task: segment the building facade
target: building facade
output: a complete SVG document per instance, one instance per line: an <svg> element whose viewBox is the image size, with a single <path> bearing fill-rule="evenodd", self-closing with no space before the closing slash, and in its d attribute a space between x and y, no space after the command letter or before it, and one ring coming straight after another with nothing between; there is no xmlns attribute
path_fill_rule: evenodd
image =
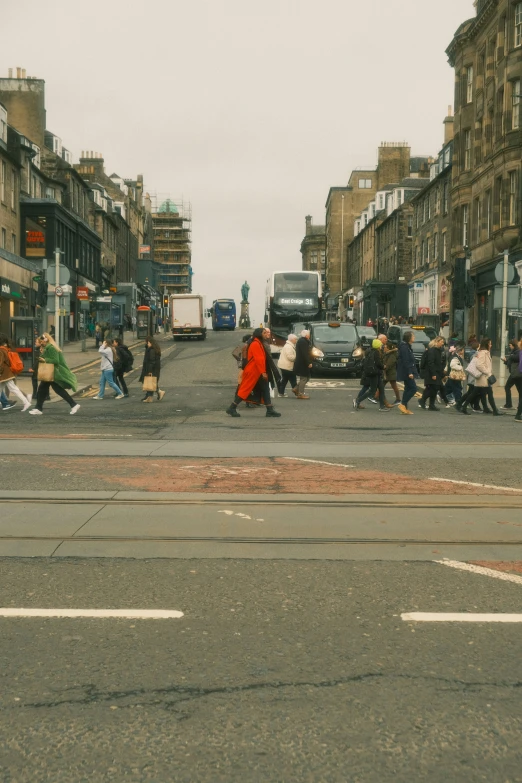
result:
<svg viewBox="0 0 522 783"><path fill-rule="evenodd" d="M171 199L166 197L158 206L152 205L153 244L152 251L154 263L157 268L156 277L156 284L161 291L166 290L168 294L179 293L190 293L192 289L191 244L191 204L179 199L176 203Z"/></svg>
<svg viewBox="0 0 522 783"><path fill-rule="evenodd" d="M495 268L503 252L508 248L512 263L522 259L521 224L521 172L522 142L520 108L522 100L522 3L511 0L477 0L476 16L460 25L447 51L450 64L455 69L455 126L452 183L452 258L455 263L467 257L473 289L468 302L462 301L458 294L454 309L456 331L466 331L491 337L495 349L501 349L501 318L498 302L500 284L495 279ZM522 325L518 318L511 317L508 326L509 334L516 334ZM464 321L467 303L472 304L468 324Z"/></svg>
<svg viewBox="0 0 522 783"><path fill-rule="evenodd" d="M305 235L301 243L300 249L302 260L302 269L306 271L320 271L321 277L324 291L326 279L326 234L324 225L314 225L312 218L309 214L305 219Z"/></svg>

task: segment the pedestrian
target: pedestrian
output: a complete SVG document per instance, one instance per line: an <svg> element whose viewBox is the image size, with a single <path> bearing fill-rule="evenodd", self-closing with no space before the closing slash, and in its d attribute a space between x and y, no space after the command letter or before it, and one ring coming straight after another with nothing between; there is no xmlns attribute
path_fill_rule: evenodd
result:
<svg viewBox="0 0 522 783"><path fill-rule="evenodd" d="M299 379L297 389L298 387L297 399L309 399L309 396L305 394L305 389L309 379L310 381L312 364L311 359L311 354L310 331L305 329L301 331L300 336L296 343L296 356L294 364L294 373Z"/></svg>
<svg viewBox="0 0 522 783"><path fill-rule="evenodd" d="M280 372L273 359L271 349L272 338L271 331L267 326L263 330L263 342L265 347L267 360L267 367L269 382L269 384L272 390L272 396L275 396L275 391L279 386L281 379Z"/></svg>
<svg viewBox="0 0 522 783"><path fill-rule="evenodd" d="M118 327L118 335L119 339L123 342L124 336L124 327L123 323L120 323Z"/></svg>
<svg viewBox="0 0 522 783"><path fill-rule="evenodd" d="M41 354L39 359L40 365L38 371L38 377L39 381L37 393L37 400L35 408L28 412L32 415L42 415L44 402L49 398L49 392L50 388L70 406L70 415L76 414L80 407L66 389L70 389L73 393L77 391L77 380L75 374L71 372L59 347L49 333L44 332L39 338Z"/></svg>
<svg viewBox="0 0 522 783"><path fill-rule="evenodd" d="M251 335L245 334L247 335L243 335L242 342L232 351L232 355L236 361L237 365L238 374L237 379L237 386L239 387L242 379L243 369L243 353L246 360L246 351L247 349L246 344L251 340Z"/></svg>
<svg viewBox="0 0 522 783"><path fill-rule="evenodd" d="M401 399L399 389L397 383L398 348L396 344L392 342L385 342L384 347L384 388L388 382L395 394L395 400L393 404L397 406L401 404Z"/></svg>
<svg viewBox="0 0 522 783"><path fill-rule="evenodd" d="M114 390L116 399L122 399L124 396L120 388L116 383L114 379L115 369L117 370L117 362L118 360L116 351L113 346L111 338L105 337L99 349L101 356L101 363L100 368L101 372L99 384L99 393L92 399L99 400L104 399L105 387L107 383Z"/></svg>
<svg viewBox="0 0 522 783"><path fill-rule="evenodd" d="M294 334L289 334L286 342L281 351L280 357L278 362L278 366L282 377L278 389L279 397L287 397L285 391L287 383L290 383L290 387L295 395L298 395L297 377L294 368L296 357L296 344L299 338Z"/></svg>
<svg viewBox="0 0 522 783"><path fill-rule="evenodd" d="M4 391L3 390L0 394L0 410L4 411L12 408L15 407L16 403L15 402L11 402L7 395L6 395Z"/></svg>
<svg viewBox="0 0 522 783"><path fill-rule="evenodd" d="M96 346L96 350L99 350L103 337L102 330L100 323L96 323L94 333Z"/></svg>
<svg viewBox="0 0 522 783"><path fill-rule="evenodd" d="M464 368L464 350L465 346L463 342L458 342L449 348L450 353L449 364L449 374L444 389L447 398L452 400L458 405L463 395L463 383L466 379L466 374Z"/></svg>
<svg viewBox="0 0 522 783"><path fill-rule="evenodd" d="M424 391L418 405L419 408L426 410L426 402L429 401L428 410L433 411L439 411L435 404L437 396L441 389L444 372L444 362L442 350L444 343L444 338L439 336L430 342L426 351L421 360L420 367L425 386Z"/></svg>
<svg viewBox="0 0 522 783"><path fill-rule="evenodd" d="M31 400L25 396L15 383L16 376L23 368L23 363L20 369L18 365L20 361L19 356L13 350L8 338L6 334L0 334L0 392L5 394L6 390L20 399L23 404L22 412L26 411L31 405Z"/></svg>
<svg viewBox="0 0 522 783"><path fill-rule="evenodd" d="M27 397L31 400L37 398L38 382L38 374L40 362L40 358L43 350L43 347L40 336L35 339L35 349L33 353L33 361L32 368L28 371L31 373L32 387L32 394ZM44 401L50 401L50 395L48 394Z"/></svg>
<svg viewBox="0 0 522 783"><path fill-rule="evenodd" d="M402 415L403 414L413 415L413 412L408 409L408 403L414 397L417 392L417 387L416 380L419 376L415 359L413 352L412 345L415 340L415 333L412 331L406 331L403 336L403 339L399 346L398 352L397 371L397 380L403 382L404 387L401 404L398 407Z"/></svg>
<svg viewBox="0 0 522 783"><path fill-rule="evenodd" d="M504 388L506 400L505 405L501 408L506 410L513 409L511 388L516 385L516 381L520 356L519 341L514 338L509 341L510 353L502 359L508 370L509 375Z"/></svg>
<svg viewBox="0 0 522 783"><path fill-rule="evenodd" d="M159 382L161 367L161 348L155 339L150 335L146 337L145 346L145 350L142 370L139 380L144 385L143 389L145 396L141 402L152 403L154 393L156 393L158 401L161 401L165 395L165 391L159 389ZM148 388L149 386L156 388Z"/></svg>
<svg viewBox="0 0 522 783"><path fill-rule="evenodd" d="M248 400L254 390L258 390L262 402L266 407L266 417L278 417L282 415L274 409L270 397L269 377L271 371L263 334L264 330L261 326L255 330L251 340L248 345L247 360L244 370L241 383L236 393L234 400L226 410L227 414L233 417L239 417L240 415L237 409L241 402Z"/></svg>
<svg viewBox="0 0 522 783"><path fill-rule="evenodd" d="M380 339L374 339L370 348L366 351L362 366L361 389L358 395L353 401L353 405L354 409L359 410L363 409L361 402L370 397L375 399L376 391L379 390L379 412L387 412L392 406L386 402L384 392L384 384L383 380L384 372L384 366L382 349L383 345Z"/></svg>
<svg viewBox="0 0 522 783"><path fill-rule="evenodd" d="M487 398L492 409L493 415L498 416L505 415L497 410L492 387L497 380L492 373L492 367L491 350L492 342L487 336L481 340L477 354L473 359L474 367L475 372L478 374L475 380L473 392L460 407L460 411L464 414L469 415L467 409L468 405L472 404L477 397L483 399Z"/></svg>
<svg viewBox="0 0 522 783"><path fill-rule="evenodd" d="M512 367L511 373L515 379L515 384L518 394L518 405L516 414L514 420L519 423L522 422L522 339L520 339L518 343L519 353L519 362L518 367Z"/></svg>
<svg viewBox="0 0 522 783"><path fill-rule="evenodd" d="M128 388L124 379L124 375L132 370L134 358L132 353L128 347L126 346L121 338L115 338L113 341L113 347L116 352L117 360L114 366L114 372L116 381L125 397L129 397Z"/></svg>

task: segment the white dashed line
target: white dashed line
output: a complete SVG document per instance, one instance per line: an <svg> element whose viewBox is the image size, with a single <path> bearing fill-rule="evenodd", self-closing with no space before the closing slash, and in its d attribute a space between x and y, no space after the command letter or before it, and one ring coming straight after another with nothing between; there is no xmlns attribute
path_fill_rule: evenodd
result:
<svg viewBox="0 0 522 783"><path fill-rule="evenodd" d="M447 560L436 560L435 563L468 572L483 575L497 579L511 582L522 585L522 576L517 574L510 573L499 571L481 566L476 565L459 561L454 561L449 559Z"/></svg>
<svg viewBox="0 0 522 783"><path fill-rule="evenodd" d="M335 463L330 462L326 461L317 460L304 458L290 457L285 457L284 459L296 461L300 461L312 463L348 468L355 468L355 465L350 465Z"/></svg>
<svg viewBox="0 0 522 783"><path fill-rule="evenodd" d="M174 610L157 610L123 609L119 610L109 609L42 609L20 608L0 608L0 617L13 618L11 617L28 618L97 618L101 619L110 618L139 619L177 619L183 617L183 612Z"/></svg>
<svg viewBox="0 0 522 783"><path fill-rule="evenodd" d="M522 623L522 614L494 613L496 614L460 613L436 613L414 612L401 614L402 620L408 622L451 622L496 623Z"/></svg>
<svg viewBox="0 0 522 783"><path fill-rule="evenodd" d="M484 488L522 493L522 489L513 488L495 485L484 484L460 480L454 480L446 478L431 477L427 480L441 482L445 482L479 488Z"/></svg>

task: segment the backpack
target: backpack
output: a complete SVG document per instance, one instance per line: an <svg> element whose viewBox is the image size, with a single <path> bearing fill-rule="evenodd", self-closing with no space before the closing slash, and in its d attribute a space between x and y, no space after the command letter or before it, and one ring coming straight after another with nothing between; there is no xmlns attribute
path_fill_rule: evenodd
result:
<svg viewBox="0 0 522 783"><path fill-rule="evenodd" d="M362 370L364 375L368 377L377 376L378 372L375 361L375 357L373 348L369 348L366 352L364 357Z"/></svg>
<svg viewBox="0 0 522 783"><path fill-rule="evenodd" d="M242 347L241 358L241 367L244 371L249 361L248 356L248 350L251 344L252 340L251 338L250 340L244 343Z"/></svg>
<svg viewBox="0 0 522 783"><path fill-rule="evenodd" d="M20 374L24 368L23 362L18 353L14 351L8 351L8 359L11 371L16 375Z"/></svg>
<svg viewBox="0 0 522 783"><path fill-rule="evenodd" d="M427 356L428 352L426 349L425 351L421 358L419 366L420 370L424 370L426 368L427 362Z"/></svg>
<svg viewBox="0 0 522 783"><path fill-rule="evenodd" d="M134 357L130 349L121 347L120 346L119 351L122 370L126 373L131 371L133 367Z"/></svg>

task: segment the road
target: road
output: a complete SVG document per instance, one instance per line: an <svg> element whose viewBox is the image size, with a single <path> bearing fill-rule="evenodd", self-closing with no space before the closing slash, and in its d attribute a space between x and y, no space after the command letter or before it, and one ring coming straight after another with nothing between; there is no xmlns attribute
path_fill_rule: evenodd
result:
<svg viewBox="0 0 522 783"><path fill-rule="evenodd" d="M10 783L118 781L313 781L507 783L522 780L519 692L522 680L519 621L522 617L522 488L519 477L520 435L511 418L463 417L453 411L379 414L374 405L356 414L350 404L358 381L317 379L308 400L276 399L281 420L266 419L261 410L241 410L241 418L233 421L223 412L234 392L235 366L230 353L241 334L211 334L206 342L163 343L162 402L143 406L135 372L129 400L83 398L75 418L60 401L46 406L44 416L33 417L13 409L1 414L0 604L1 710L0 780ZM82 387L97 380L95 367L78 373ZM141 614L151 610L176 614L156 620ZM58 616L66 610L79 610L79 617Z"/></svg>

